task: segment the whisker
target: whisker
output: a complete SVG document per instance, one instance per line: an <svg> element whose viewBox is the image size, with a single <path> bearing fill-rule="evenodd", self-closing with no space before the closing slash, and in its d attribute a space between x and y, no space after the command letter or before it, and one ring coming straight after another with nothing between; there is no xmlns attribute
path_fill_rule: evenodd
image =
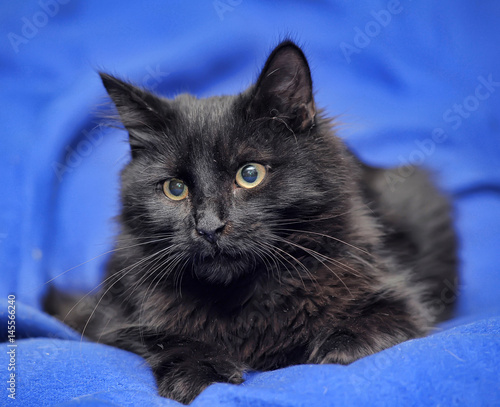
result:
<svg viewBox="0 0 500 407"><path fill-rule="evenodd" d="M107 251L98 255L67 270L59 274L42 284L42 287L47 284L51 283L53 281L57 278L69 272L90 262L108 254L120 251L125 250L139 246L168 240L172 236L171 235L163 235L166 236L159 239L153 240L139 243L128 246L116 248Z"/></svg>
<svg viewBox="0 0 500 407"><path fill-rule="evenodd" d="M277 219L269 221L269 224L277 225L281 225L301 223L320 222L318 221L329 220L334 219L338 217L347 215L358 208L353 208L341 213L333 214L326 216L320 215L316 217L300 218Z"/></svg>
<svg viewBox="0 0 500 407"><path fill-rule="evenodd" d="M278 239L285 243L289 244L302 250L309 254L322 263L344 286L349 292L352 295L348 287L340 276L333 270L325 264L324 260L328 260L336 264L345 270L345 268L350 269L354 275L361 276L356 270L351 267L344 264L335 259L333 259L318 252L312 249L307 248L301 245L294 243L282 238Z"/></svg>
<svg viewBox="0 0 500 407"><path fill-rule="evenodd" d="M123 293L125 295L128 290L132 289L132 292L137 288L152 274L156 272L156 267L162 260L166 256L172 253L173 250L179 246L178 244L174 244L162 249L154 254L160 256L153 262L151 266L151 270L148 271L144 270L143 275L130 287ZM160 266L161 268L161 263Z"/></svg>
<svg viewBox="0 0 500 407"><path fill-rule="evenodd" d="M269 261L268 256L268 255L273 253L267 251L260 246L254 244L250 246L250 247L252 255L256 256L261 260L269 275L269 273L273 273L273 267ZM274 262L274 266L275 270L279 270L279 268L278 264L275 259L271 256L270 257L273 262ZM277 274L278 280L281 285L281 280L278 272Z"/></svg>
<svg viewBox="0 0 500 407"><path fill-rule="evenodd" d="M338 238L328 235L322 233L305 230L299 230L283 228L279 228L281 229L274 229L276 230L294 232L302 233L307 234L311 234L331 239L338 242L353 248L362 252L368 255L372 256L372 254L367 251L363 249Z"/></svg>
<svg viewBox="0 0 500 407"><path fill-rule="evenodd" d="M307 252L312 255L313 254L325 260L327 260L336 264L342 267L347 271L347 269L351 271L353 275L360 277L364 276L355 269L343 263L338 260L325 255L314 250L288 240L280 237L279 239L285 243L288 244L292 245L298 248Z"/></svg>
<svg viewBox="0 0 500 407"><path fill-rule="evenodd" d="M167 249L163 249L143 258L132 265L128 266L116 273L107 278L105 281L108 281L110 278L119 276L116 281L111 284L100 297L97 303L94 307L84 326L81 336L82 336L82 340L88 325L93 317L99 306L106 294L110 291L113 286L117 283L126 275L131 272L134 268L143 263L149 260L160 253ZM89 295L87 294L68 312L68 315L81 300ZM128 270L125 272L123 271Z"/></svg>
<svg viewBox="0 0 500 407"><path fill-rule="evenodd" d="M302 262L289 253L275 246L270 244L264 243L274 250L275 250L275 254L279 256L285 261L286 261L292 265L297 272L297 274L301 280L305 290L307 289L304 281L301 275L301 274L292 263L281 254L282 253L283 253L290 257L300 265L306 273L307 274L312 278L313 278L309 271Z"/></svg>
<svg viewBox="0 0 500 407"><path fill-rule="evenodd" d="M292 279L293 275L291 271L287 265L287 263L292 266L295 270L297 274L300 274L295 265L289 260L279 253L275 253L277 252L276 248L272 245L269 244L266 248L266 252L272 260L275 263L278 277L278 279L281 283L281 278L279 271L280 269L279 264L281 264L288 273L289 274Z"/></svg>
<svg viewBox="0 0 500 407"><path fill-rule="evenodd" d="M179 297L182 297L182 288L181 281L182 283L183 272L186 266L189 262L189 256L185 256L181 252L181 255L178 260L174 266L175 270L173 269L174 274L173 278L174 282L174 290L180 289L179 290ZM184 261L180 267L179 266L183 260L185 260Z"/></svg>
<svg viewBox="0 0 500 407"><path fill-rule="evenodd" d="M134 267L142 262L147 260L147 258L144 258L139 261L109 276L102 281L80 298L67 313L61 322L65 322L68 317L73 310L84 300L93 293L99 288L114 278L118 278L118 275L126 271L130 267ZM116 282L112 284L112 286L122 278L121 276ZM137 246L139 245L131 245L133 246L128 246L128 248ZM151 258L153 255L148 257ZM120 249L125 249L124 247ZM159 241L163 239L159 239ZM66 270L69 271L71 270Z"/></svg>
<svg viewBox="0 0 500 407"><path fill-rule="evenodd" d="M177 255L168 259L162 263L161 260L156 262L152 269L145 273L149 275L154 275L154 277L148 286L142 299L140 308L139 321L141 321L144 310L144 304L145 302L151 287L154 284L153 288L150 293L154 293L157 287L163 279L170 275L176 266L178 262L177 260L183 256L182 253L178 253ZM169 251L166 255L170 255Z"/></svg>

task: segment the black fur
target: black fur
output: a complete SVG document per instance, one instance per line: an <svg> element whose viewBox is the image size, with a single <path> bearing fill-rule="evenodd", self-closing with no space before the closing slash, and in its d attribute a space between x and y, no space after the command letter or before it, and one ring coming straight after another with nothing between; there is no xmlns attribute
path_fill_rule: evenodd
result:
<svg viewBox="0 0 500 407"><path fill-rule="evenodd" d="M419 169L395 186L387 184L395 170L376 169L360 163L335 134L330 123L315 107L310 70L301 49L287 40L273 51L255 85L239 95L198 99L185 93L169 101L102 73L101 78L129 135L132 159L122 173L120 231L101 292L72 310L64 319L93 340L126 349L144 357L153 368L161 395L188 403L213 382L241 383L244 370L268 370L301 363L348 363L411 338L424 336L435 323L451 315L457 286L454 234L447 200L433 186L426 173ZM247 163L259 163L268 169L262 184L247 190L235 184L236 171ZM189 197L179 202L166 198L161 186L172 177L186 182ZM53 302L51 312L58 313Z"/></svg>

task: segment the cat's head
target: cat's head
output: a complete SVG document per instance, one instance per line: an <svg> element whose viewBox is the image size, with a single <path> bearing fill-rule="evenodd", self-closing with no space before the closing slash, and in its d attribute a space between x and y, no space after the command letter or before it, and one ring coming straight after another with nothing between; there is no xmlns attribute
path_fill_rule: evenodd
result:
<svg viewBox="0 0 500 407"><path fill-rule="evenodd" d="M171 273L175 269L216 284L226 284L245 274L272 272L272 268L299 270L299 264L286 253L292 246L284 241L307 224L313 230L321 230L319 219L331 217L346 210L346 185L349 181L344 145L331 132L328 122L320 118L315 107L310 70L303 52L292 42L284 41L271 53L256 83L239 95L199 99L185 93L173 99L165 99L108 75L100 75L129 135L132 158L122 174L122 228L144 245L149 272ZM341 223L341 217L328 221Z"/></svg>

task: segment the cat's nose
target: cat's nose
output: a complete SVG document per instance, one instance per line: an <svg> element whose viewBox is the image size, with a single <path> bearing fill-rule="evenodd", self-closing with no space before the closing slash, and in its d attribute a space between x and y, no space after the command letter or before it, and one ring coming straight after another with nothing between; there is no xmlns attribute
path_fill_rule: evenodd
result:
<svg viewBox="0 0 500 407"><path fill-rule="evenodd" d="M198 209L195 219L195 230L198 235L213 245L219 239L227 223L222 218L217 206L215 202L206 199Z"/></svg>
<svg viewBox="0 0 500 407"><path fill-rule="evenodd" d="M198 227L196 230L198 234L199 235L212 244L216 242L220 236L225 227L225 224L222 224L222 225L216 228L217 229L202 227L203 228Z"/></svg>

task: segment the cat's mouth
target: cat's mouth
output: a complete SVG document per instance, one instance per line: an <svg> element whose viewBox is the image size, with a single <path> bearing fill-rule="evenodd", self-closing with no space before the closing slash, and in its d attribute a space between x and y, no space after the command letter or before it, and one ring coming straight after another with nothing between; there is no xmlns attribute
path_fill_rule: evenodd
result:
<svg viewBox="0 0 500 407"><path fill-rule="evenodd" d="M212 283L226 285L237 280L237 279L254 271L256 267L256 262L252 257L242 254L235 256L227 253L221 250L218 250L208 256L199 255L195 256L191 265L193 273L197 278Z"/></svg>

